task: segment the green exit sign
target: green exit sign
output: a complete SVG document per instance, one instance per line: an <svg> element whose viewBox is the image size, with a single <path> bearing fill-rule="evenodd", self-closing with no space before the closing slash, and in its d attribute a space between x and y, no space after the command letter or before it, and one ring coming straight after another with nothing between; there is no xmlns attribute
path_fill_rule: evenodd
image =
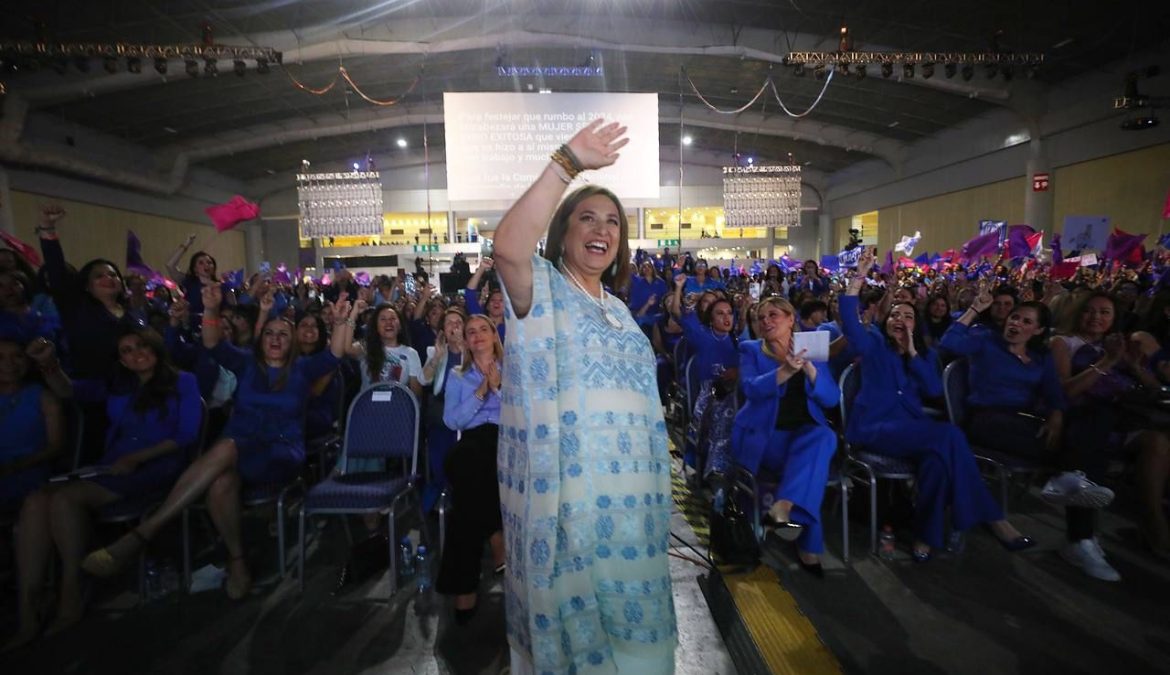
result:
<svg viewBox="0 0 1170 675"><path fill-rule="evenodd" d="M413 245L413 251L417 253L422 252L439 252L439 244L428 244L426 245Z"/></svg>
<svg viewBox="0 0 1170 675"><path fill-rule="evenodd" d="M676 247L680 246L680 240L676 239L671 239L663 240L659 239L661 240L657 240L657 247L661 248L664 247Z"/></svg>

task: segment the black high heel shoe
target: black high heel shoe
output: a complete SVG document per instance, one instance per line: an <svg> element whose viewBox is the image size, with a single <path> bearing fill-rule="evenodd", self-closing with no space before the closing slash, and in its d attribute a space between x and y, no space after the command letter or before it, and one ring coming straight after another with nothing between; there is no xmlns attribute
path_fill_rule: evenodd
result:
<svg viewBox="0 0 1170 675"><path fill-rule="evenodd" d="M778 521L769 513L765 513L763 517L764 524L783 541L790 542L795 541L803 533L803 525L789 521Z"/></svg>
<svg viewBox="0 0 1170 675"><path fill-rule="evenodd" d="M460 609L456 608L454 611L454 615L456 626L463 627L467 625L472 621L478 610L478 604L467 609Z"/></svg>
<svg viewBox="0 0 1170 675"><path fill-rule="evenodd" d="M797 557L797 561L802 570L810 573L819 579L823 579L825 575L823 566L820 561L813 563L807 563L798 556Z"/></svg>

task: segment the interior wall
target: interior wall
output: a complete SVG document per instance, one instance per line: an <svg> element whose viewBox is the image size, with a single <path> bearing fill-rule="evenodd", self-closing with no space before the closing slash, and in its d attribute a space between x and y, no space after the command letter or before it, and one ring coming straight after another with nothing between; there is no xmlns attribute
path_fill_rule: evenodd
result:
<svg viewBox="0 0 1170 675"><path fill-rule="evenodd" d="M15 236L34 245L37 238L34 229L39 221L42 207L46 203L60 204L67 214L58 227L67 262L78 267L93 258L108 258L124 268L125 263L127 230L133 230L142 243L142 256L145 263L161 272L168 257L192 232L197 235L192 251L204 249L214 257L221 272L245 267L245 234L237 229L217 234L213 226L20 191L12 191L12 206L15 224ZM180 260L180 267L185 269L187 262L186 258Z"/></svg>
<svg viewBox="0 0 1170 675"><path fill-rule="evenodd" d="M1168 223L1160 218L1170 184L1170 143L1144 149L1062 167L1053 172L1052 181L1054 223L1061 229L1065 217L1071 215L1109 215L1113 224L1128 232L1139 233L1161 233Z"/></svg>
<svg viewBox="0 0 1170 675"><path fill-rule="evenodd" d="M1105 215L1124 230L1139 233L1160 233L1168 225L1160 217L1170 183L1170 143L1060 167L1052 171L1051 189L1053 200L1054 226L1046 229L1060 231L1065 217L1071 215ZM1023 223L1025 193L1031 188L1027 178L1022 176L879 209L879 250L887 251L904 236L920 231L923 237L915 250L935 252L958 246L976 235L978 220L1002 220L1012 224ZM834 219L834 238L839 243L847 241L851 215Z"/></svg>

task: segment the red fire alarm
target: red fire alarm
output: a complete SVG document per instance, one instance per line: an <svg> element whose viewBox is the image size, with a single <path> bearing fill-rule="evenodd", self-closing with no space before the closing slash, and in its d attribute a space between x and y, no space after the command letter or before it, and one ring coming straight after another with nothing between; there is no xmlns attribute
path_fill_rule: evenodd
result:
<svg viewBox="0 0 1170 675"><path fill-rule="evenodd" d="M1043 192L1048 191L1050 179L1048 173L1035 173L1032 179L1033 191L1038 192Z"/></svg>

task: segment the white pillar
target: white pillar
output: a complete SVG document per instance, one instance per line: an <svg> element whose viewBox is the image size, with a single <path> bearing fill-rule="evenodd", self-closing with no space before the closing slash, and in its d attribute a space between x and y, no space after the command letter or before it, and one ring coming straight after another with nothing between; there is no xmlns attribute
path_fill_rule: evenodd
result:
<svg viewBox="0 0 1170 675"><path fill-rule="evenodd" d="M1030 155L1026 164L1025 197L1025 224L1031 225L1034 229L1048 231L1049 239L1055 231L1055 223L1053 223L1053 192L1057 186L1051 182L1052 175L1042 139L1034 136L1030 142ZM1032 183L1037 173L1047 174L1049 178L1048 189L1044 191L1035 191Z"/></svg>
<svg viewBox="0 0 1170 675"><path fill-rule="evenodd" d="M247 226L245 233L245 256L247 263L247 272L250 273L259 269L261 261L264 261L264 245L263 228L267 226L261 220L261 223Z"/></svg>
<svg viewBox="0 0 1170 675"><path fill-rule="evenodd" d="M828 255L835 255L838 251L836 243L833 236L832 218L830 213L822 211L818 216L818 226L817 251L818 261L821 256Z"/></svg>

